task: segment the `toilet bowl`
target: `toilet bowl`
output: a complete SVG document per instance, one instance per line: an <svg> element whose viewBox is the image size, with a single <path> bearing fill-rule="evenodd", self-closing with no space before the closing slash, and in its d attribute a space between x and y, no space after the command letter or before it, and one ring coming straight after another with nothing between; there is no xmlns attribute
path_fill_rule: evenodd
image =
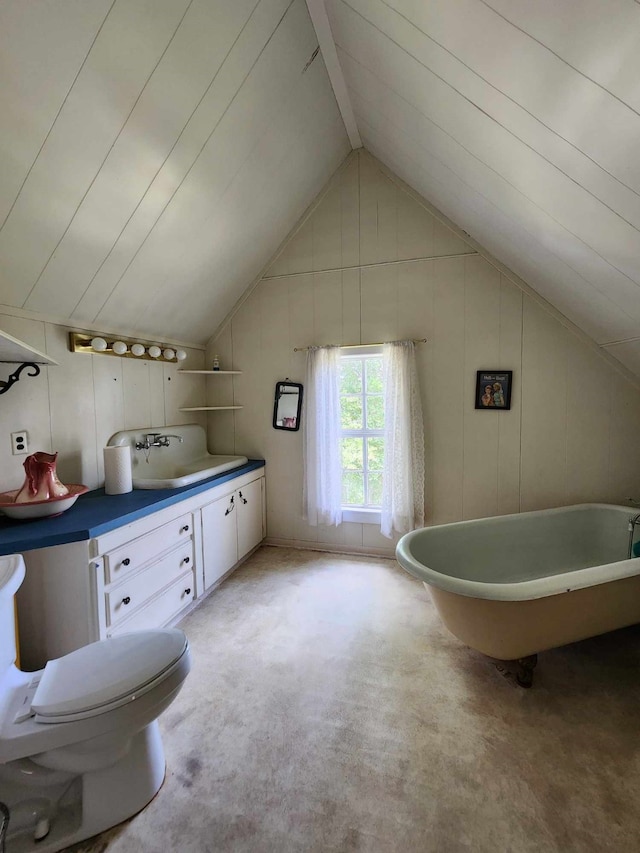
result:
<svg viewBox="0 0 640 853"><path fill-rule="evenodd" d="M11 810L6 852L35 850L52 853L115 825L142 809L155 795L163 782L166 765L156 717L174 700L191 667L187 638L179 629L160 629L127 634L91 644L50 662L38 673L24 673L15 666L16 652L12 600L24 577L25 569L21 555L0 558L0 798Z"/></svg>

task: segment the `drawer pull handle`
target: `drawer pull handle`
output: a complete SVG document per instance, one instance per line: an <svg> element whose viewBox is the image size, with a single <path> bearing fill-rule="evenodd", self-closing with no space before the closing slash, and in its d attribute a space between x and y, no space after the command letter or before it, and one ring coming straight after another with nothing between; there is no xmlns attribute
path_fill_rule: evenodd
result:
<svg viewBox="0 0 640 853"><path fill-rule="evenodd" d="M127 566L129 566L131 561L130 558L124 558L122 561L122 565Z"/></svg>
<svg viewBox="0 0 640 853"><path fill-rule="evenodd" d="M186 565L187 564L190 562L190 557L186 556L188 557L184 557L183 561Z"/></svg>
<svg viewBox="0 0 640 853"><path fill-rule="evenodd" d="M191 588L186 588L184 591L184 592L186 595L190 595L191 593Z"/></svg>
<svg viewBox="0 0 640 853"><path fill-rule="evenodd" d="M189 531L189 525L184 525L180 530L181 533L185 533Z"/></svg>
<svg viewBox="0 0 640 853"><path fill-rule="evenodd" d="M248 502L248 501L243 495L241 491L239 493L240 500L241 499L243 504L247 504Z"/></svg>
<svg viewBox="0 0 640 853"><path fill-rule="evenodd" d="M129 604L131 600L129 596L127 596L122 599L122 604L127 605Z"/></svg>

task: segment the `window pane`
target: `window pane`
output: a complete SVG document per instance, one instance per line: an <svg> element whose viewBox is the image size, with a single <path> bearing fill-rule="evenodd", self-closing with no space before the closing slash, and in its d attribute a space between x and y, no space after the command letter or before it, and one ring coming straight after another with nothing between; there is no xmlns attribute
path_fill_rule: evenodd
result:
<svg viewBox="0 0 640 853"><path fill-rule="evenodd" d="M366 389L367 393L381 393L383 390L383 372L382 357L370 358L366 359Z"/></svg>
<svg viewBox="0 0 640 853"><path fill-rule="evenodd" d="M363 439L359 437L344 437L342 440L342 465L343 469L363 471Z"/></svg>
<svg viewBox="0 0 640 853"><path fill-rule="evenodd" d="M384 429L384 412L383 397L381 396L366 396L367 418L367 423L366 425L368 429Z"/></svg>
<svg viewBox="0 0 640 853"><path fill-rule="evenodd" d="M356 429L361 430L363 426L363 410L362 397L348 396L340 397L341 415L341 429Z"/></svg>
<svg viewBox="0 0 640 853"><path fill-rule="evenodd" d="M368 469L374 471L382 471L383 467L384 453L384 439L381 437L369 437L367 440L368 464Z"/></svg>
<svg viewBox="0 0 640 853"><path fill-rule="evenodd" d="M370 473L368 476L368 487L369 491L368 496L368 501L370 506L381 506L382 502L382 472L377 473Z"/></svg>
<svg viewBox="0 0 640 853"><path fill-rule="evenodd" d="M343 503L346 505L353 505L362 506L364 503L364 474L359 472L350 472L343 472Z"/></svg>
<svg viewBox="0 0 640 853"><path fill-rule="evenodd" d="M358 394L362 393L362 360L342 358L340 362L340 394Z"/></svg>

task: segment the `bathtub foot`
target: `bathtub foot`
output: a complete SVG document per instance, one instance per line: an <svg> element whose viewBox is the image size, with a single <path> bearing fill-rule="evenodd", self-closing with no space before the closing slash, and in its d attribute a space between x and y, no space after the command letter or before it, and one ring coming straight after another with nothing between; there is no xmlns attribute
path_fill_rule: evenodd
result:
<svg viewBox="0 0 640 853"><path fill-rule="evenodd" d="M537 664L537 655L534 654L523 658L510 660L500 660L494 659L494 664L499 673L510 682L524 688L530 688L533 684L533 671Z"/></svg>
<svg viewBox="0 0 640 853"><path fill-rule="evenodd" d="M526 688L530 688L533 683L533 671L537 664L537 653L517 660L515 662L517 666L516 675L516 680L519 686Z"/></svg>

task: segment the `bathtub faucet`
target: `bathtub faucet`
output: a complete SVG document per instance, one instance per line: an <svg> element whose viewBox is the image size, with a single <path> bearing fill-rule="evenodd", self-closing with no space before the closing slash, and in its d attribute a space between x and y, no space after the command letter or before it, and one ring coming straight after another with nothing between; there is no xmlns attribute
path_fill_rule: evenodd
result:
<svg viewBox="0 0 640 853"><path fill-rule="evenodd" d="M629 518L629 527L628 525L629 535L628 558L631 559L633 555L633 543L635 531L636 526L640 523L640 513L639 513L633 517Z"/></svg>
<svg viewBox="0 0 640 853"><path fill-rule="evenodd" d="M5 843L8 826L10 818L10 813L8 807L2 802L0 802L0 853L4 853L5 849Z"/></svg>

